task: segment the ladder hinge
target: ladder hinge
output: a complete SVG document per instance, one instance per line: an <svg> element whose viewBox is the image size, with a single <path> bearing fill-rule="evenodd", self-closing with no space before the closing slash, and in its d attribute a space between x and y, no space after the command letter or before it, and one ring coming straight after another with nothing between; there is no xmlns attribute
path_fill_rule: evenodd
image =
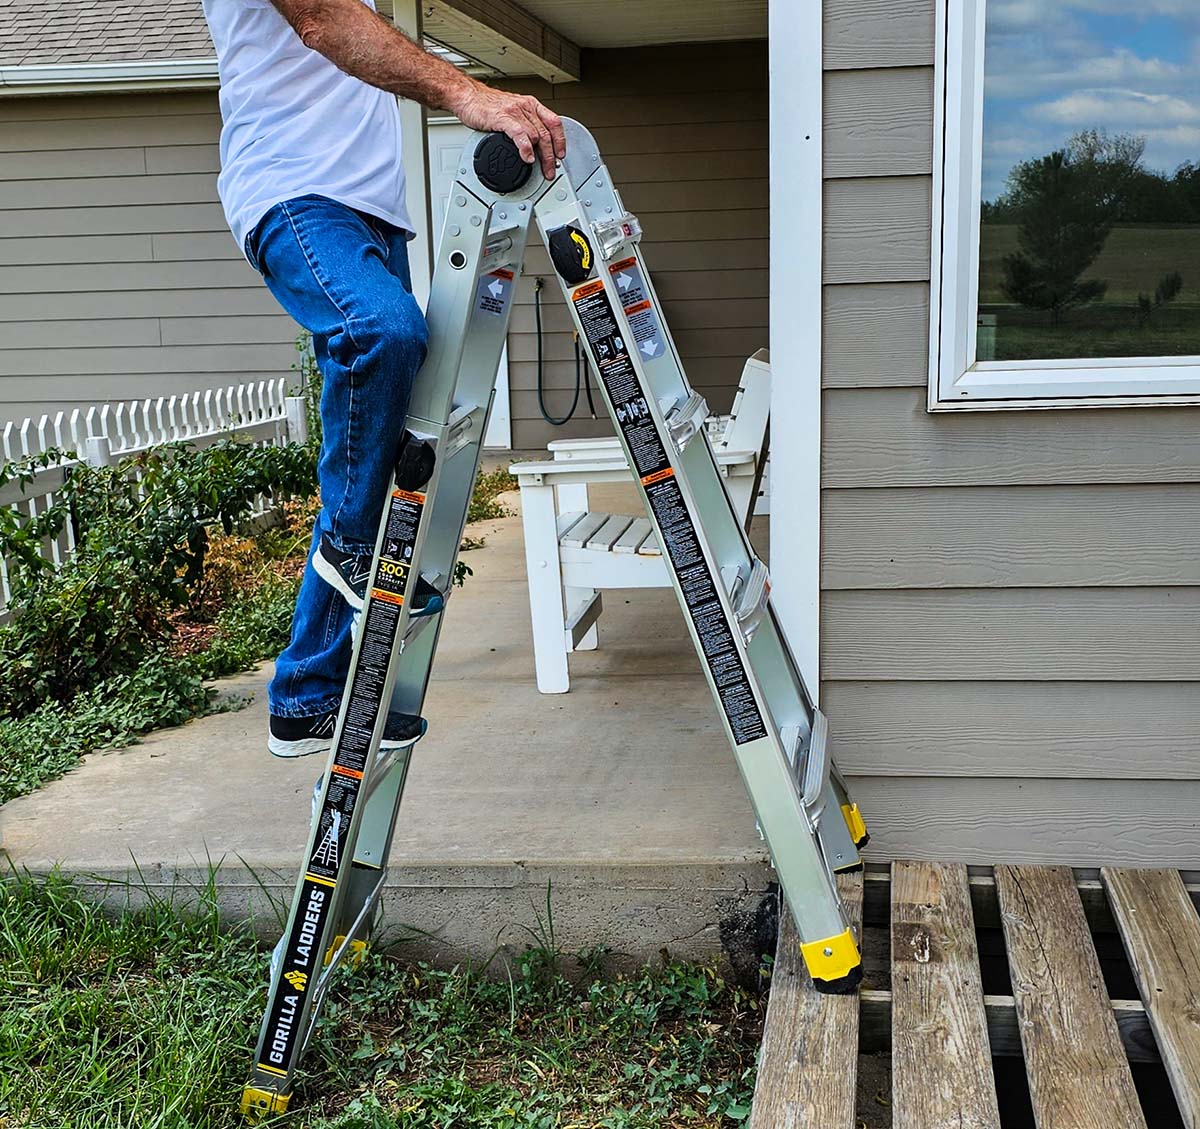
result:
<svg viewBox="0 0 1200 1129"><path fill-rule="evenodd" d="M679 400L665 415L665 422L672 440L678 451L682 453L688 445L704 428L709 412L707 402L701 394L693 391L686 400Z"/></svg>
<svg viewBox="0 0 1200 1129"><path fill-rule="evenodd" d="M628 242L640 241L642 229L638 218L628 212L616 219L592 222L591 226L597 251L604 260L610 259L617 248Z"/></svg>

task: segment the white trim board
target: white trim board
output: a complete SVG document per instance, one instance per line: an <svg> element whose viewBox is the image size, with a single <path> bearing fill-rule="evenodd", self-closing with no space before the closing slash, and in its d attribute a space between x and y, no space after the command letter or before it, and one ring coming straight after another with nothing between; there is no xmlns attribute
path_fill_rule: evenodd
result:
<svg viewBox="0 0 1200 1129"><path fill-rule="evenodd" d="M216 89L219 83L216 58L149 60L134 61L0 66L0 97L148 90Z"/></svg>
<svg viewBox="0 0 1200 1129"><path fill-rule="evenodd" d="M771 552L773 602L814 703L819 693L819 653L822 253L822 4L771 4L769 10L770 132L770 303L772 515Z"/></svg>
<svg viewBox="0 0 1200 1129"><path fill-rule="evenodd" d="M985 25L985 0L937 0L934 99L933 212L928 406L931 411L1200 404L1200 356L1089 358L1048 361L976 361Z"/></svg>

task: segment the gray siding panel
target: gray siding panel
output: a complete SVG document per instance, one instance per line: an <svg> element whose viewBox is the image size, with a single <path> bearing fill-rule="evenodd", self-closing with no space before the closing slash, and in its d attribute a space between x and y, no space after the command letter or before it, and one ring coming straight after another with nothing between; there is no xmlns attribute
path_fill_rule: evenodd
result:
<svg viewBox="0 0 1200 1129"><path fill-rule="evenodd" d="M826 286L824 290L823 355L823 386L827 388L925 386L928 363L929 286L924 282Z"/></svg>
<svg viewBox="0 0 1200 1129"><path fill-rule="evenodd" d="M1005 862L1046 862L1083 867L1104 865L1197 867L1200 863L1200 781L1137 781L888 777L875 775L850 779L851 789L864 811L873 839L867 853L889 858L948 859L983 865Z"/></svg>
<svg viewBox="0 0 1200 1129"><path fill-rule="evenodd" d="M1155 588L1074 588L827 591L822 596L822 672L825 679L882 681L889 680L1149 681L1200 682L1200 587L1159 587Z"/></svg>
<svg viewBox="0 0 1200 1129"><path fill-rule="evenodd" d="M829 177L875 176L883 169L889 174L931 174L932 133L929 127L932 119L933 76L932 68L896 68L892 69L831 71L824 78L824 176Z"/></svg>
<svg viewBox="0 0 1200 1129"><path fill-rule="evenodd" d="M1103 683L958 681L904 682L830 681L824 687L823 706L834 720L838 763L846 772L876 775L1200 780L1200 759L1195 756L1196 733L1200 732L1200 697L1193 683L1107 682Z"/></svg>
<svg viewBox="0 0 1200 1129"><path fill-rule="evenodd" d="M560 112L577 117L592 129L627 205L643 221L645 258L692 384L706 395L713 410L729 410L745 358L767 344L768 250L766 54L762 43L649 48L635 52L585 52L583 81L554 88L533 80L507 84L544 99ZM566 426L554 428L542 419L538 404L533 279L542 276L543 368L546 408L560 417L570 406L575 380L570 322L545 253L535 246L527 256L510 328L509 351L513 444L517 449L538 449L554 438L610 434L608 418L591 421L582 394L575 418ZM708 76L712 76L721 96L709 98Z"/></svg>
<svg viewBox="0 0 1200 1129"><path fill-rule="evenodd" d="M825 540L822 582L824 589L973 588L1200 585L1200 484L1153 485L1108 486L1070 486L919 488L826 491L822 502Z"/></svg>
<svg viewBox="0 0 1200 1129"><path fill-rule="evenodd" d="M286 317L235 247L216 196L217 147L220 125L215 92L5 100L0 106L0 335L5 347L5 371L0 377L0 421L107 400L161 395L291 374L297 327Z"/></svg>
<svg viewBox="0 0 1200 1129"><path fill-rule="evenodd" d="M934 0L824 0L824 65L826 70L929 66L933 65L934 45Z"/></svg>
<svg viewBox="0 0 1200 1129"><path fill-rule="evenodd" d="M823 250L823 279L826 284L904 281L928 281L930 270L931 222L930 177L879 176L870 178L840 179L826 181L824 201L825 227Z"/></svg>
<svg viewBox="0 0 1200 1129"><path fill-rule="evenodd" d="M1200 481L1200 408L1140 408L1057 411L1011 411L933 415L925 410L925 389L828 389L824 396L823 484L828 487L852 487L1159 482L1180 483Z"/></svg>

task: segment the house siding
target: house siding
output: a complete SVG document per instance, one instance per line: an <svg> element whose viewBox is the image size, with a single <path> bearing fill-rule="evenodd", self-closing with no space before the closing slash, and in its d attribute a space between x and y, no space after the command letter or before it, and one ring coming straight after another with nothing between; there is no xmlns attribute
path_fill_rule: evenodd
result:
<svg viewBox="0 0 1200 1129"><path fill-rule="evenodd" d="M539 80L508 80L508 88L536 95L561 114L578 119L592 131L626 205L643 222L645 258L691 384L707 398L713 411L729 411L745 359L768 342L768 237L767 51L762 41L584 51L582 82L552 86ZM548 412L560 418L569 409L576 380L571 325L547 256L539 244L530 249L522 274L509 339L513 447L536 450L555 438L609 434L613 430L596 393L599 420L590 420L582 393L573 423L557 428L543 421L537 402L537 343L533 303L534 278L546 280L542 291L544 388Z"/></svg>
<svg viewBox="0 0 1200 1129"><path fill-rule="evenodd" d="M295 358L293 343L298 331L240 255L229 234L216 193L220 121L215 92L6 99L0 101L0 327L4 364L0 377L0 422L117 399L164 395L287 375Z"/></svg>
<svg viewBox="0 0 1200 1129"><path fill-rule="evenodd" d="M1200 867L1200 410L1173 408L931 414L926 411L931 223L934 19L933 0L825 0L821 692L840 758L871 825L874 850L884 857L952 857L979 864L1005 859L1094 865L1114 863Z"/></svg>

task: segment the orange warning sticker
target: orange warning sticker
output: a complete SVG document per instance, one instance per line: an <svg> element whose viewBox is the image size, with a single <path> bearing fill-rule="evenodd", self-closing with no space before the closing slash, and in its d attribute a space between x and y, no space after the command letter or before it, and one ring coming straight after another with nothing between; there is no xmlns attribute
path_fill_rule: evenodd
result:
<svg viewBox="0 0 1200 1129"><path fill-rule="evenodd" d="M577 302L603 290L604 283L598 279L581 286L572 293L572 300Z"/></svg>
<svg viewBox="0 0 1200 1129"><path fill-rule="evenodd" d="M392 592L377 588L372 588L371 595L373 599L384 601L398 606L402 605L404 601L402 596Z"/></svg>
<svg viewBox="0 0 1200 1129"><path fill-rule="evenodd" d="M674 471L672 467L668 467L651 474L646 475L641 478L641 483L646 486L661 481L674 475Z"/></svg>
<svg viewBox="0 0 1200 1129"><path fill-rule="evenodd" d="M351 778L357 780L362 780L364 776L362 772L335 764L332 770L333 773Z"/></svg>
<svg viewBox="0 0 1200 1129"><path fill-rule="evenodd" d="M395 489L392 496L398 498L412 502L419 503L424 503L426 499L426 494L411 492Z"/></svg>

